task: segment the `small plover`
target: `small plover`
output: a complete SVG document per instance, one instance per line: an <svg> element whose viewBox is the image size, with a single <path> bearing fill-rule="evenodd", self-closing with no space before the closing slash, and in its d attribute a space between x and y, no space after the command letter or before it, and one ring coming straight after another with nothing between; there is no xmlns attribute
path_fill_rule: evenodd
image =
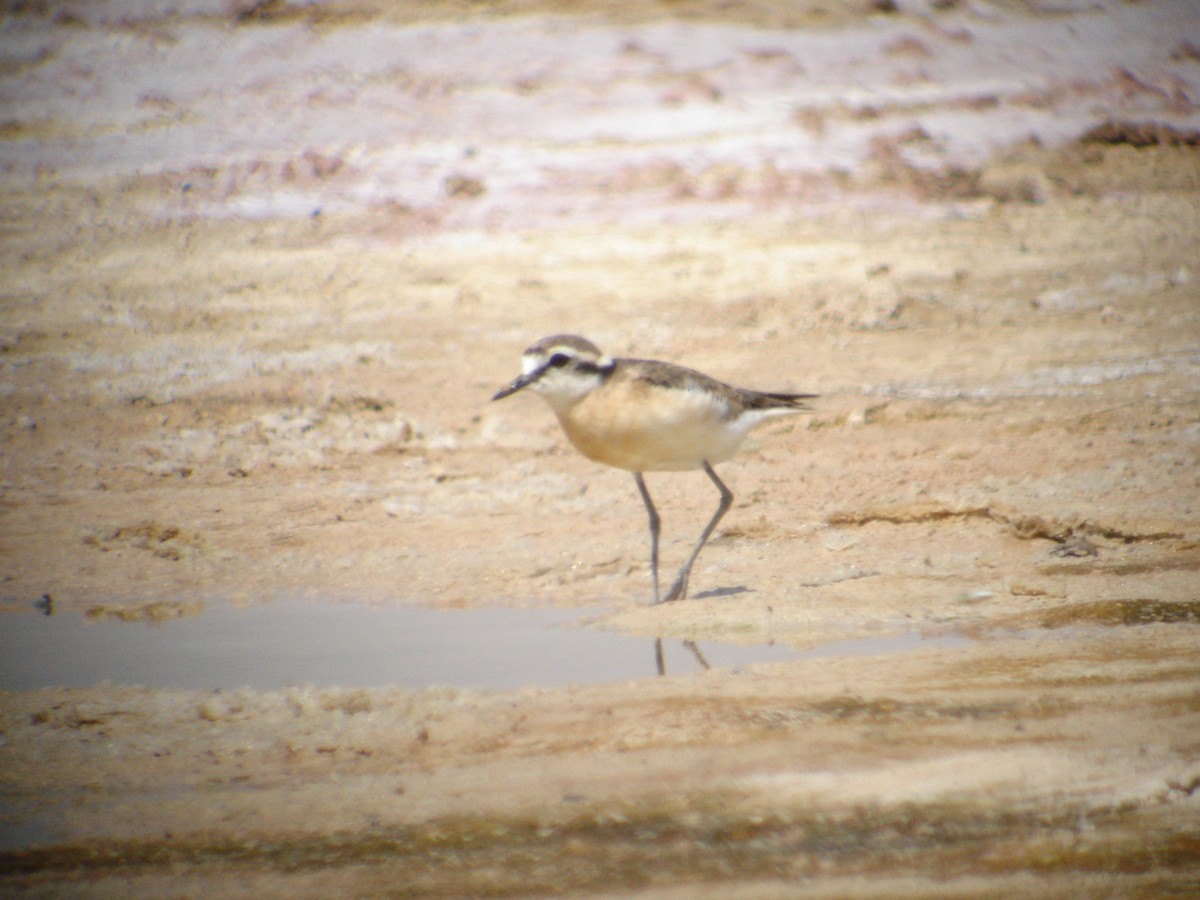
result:
<svg viewBox="0 0 1200 900"><path fill-rule="evenodd" d="M713 470L713 465L731 458L751 429L768 418L805 411L814 394L765 393L730 386L694 370L666 362L608 357L589 341L576 335L554 335L538 341L523 353L521 374L492 398L501 399L528 387L543 397L555 413L569 441L588 459L632 472L649 516L652 573L655 603L679 600L686 596L691 568L704 545L733 502L733 494ZM658 573L660 518L646 486L643 472L702 469L721 492L718 506L666 594L660 596Z"/></svg>

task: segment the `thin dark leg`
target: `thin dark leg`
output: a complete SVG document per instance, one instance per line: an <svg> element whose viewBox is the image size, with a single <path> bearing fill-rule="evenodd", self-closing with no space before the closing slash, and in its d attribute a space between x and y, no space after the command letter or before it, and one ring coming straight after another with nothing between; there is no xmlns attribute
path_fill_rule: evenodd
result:
<svg viewBox="0 0 1200 900"><path fill-rule="evenodd" d="M649 516L649 524L651 539L651 564L654 592L654 604L659 603L658 555L660 527L660 518L654 505L644 481L642 473L634 473L635 480Z"/></svg>
<svg viewBox="0 0 1200 900"><path fill-rule="evenodd" d="M721 480L708 462L704 460L703 469L720 491L721 498L717 509L702 533L699 540L662 602L667 602L685 599L691 568L716 526L732 505L733 494Z"/></svg>

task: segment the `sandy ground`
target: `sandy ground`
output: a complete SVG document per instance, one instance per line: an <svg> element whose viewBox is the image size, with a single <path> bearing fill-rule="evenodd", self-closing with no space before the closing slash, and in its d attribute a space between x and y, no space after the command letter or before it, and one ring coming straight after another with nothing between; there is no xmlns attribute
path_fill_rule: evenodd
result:
<svg viewBox="0 0 1200 900"><path fill-rule="evenodd" d="M566 18L548 4L377 9L366 4L196 3L26 5L8 13L0 78L2 205L0 593L14 616L48 593L57 609L138 609L218 598L246 604L297 596L388 604L610 607L605 625L652 638L817 643L878 634L965 635L970 642L878 657L833 658L551 691L398 690L172 691L119 686L0 694L0 885L25 895L598 896L1181 896L1200 890L1200 253L1200 14L1188 3L876 5L672 4L674 19L597 2ZM722 473L738 499L696 567L688 602L651 607L644 512L628 474L596 467L574 453L536 397L488 403L538 336L581 332L613 354L673 359L750 388L819 392L812 415L763 427ZM717 499L702 473L649 475L664 521L664 573L680 562Z"/></svg>

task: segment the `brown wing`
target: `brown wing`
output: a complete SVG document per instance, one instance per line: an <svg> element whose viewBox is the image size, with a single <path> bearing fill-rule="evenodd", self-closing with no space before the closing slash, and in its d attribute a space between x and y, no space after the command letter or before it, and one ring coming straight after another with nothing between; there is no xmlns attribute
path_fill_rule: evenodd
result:
<svg viewBox="0 0 1200 900"><path fill-rule="evenodd" d="M736 414L745 409L765 410L774 408L803 410L810 409L803 401L818 397L814 394L797 394L762 392L734 387L693 369L661 361L628 359L618 361L636 364L636 378L654 385L685 390L703 390L723 398L728 403L731 414Z"/></svg>

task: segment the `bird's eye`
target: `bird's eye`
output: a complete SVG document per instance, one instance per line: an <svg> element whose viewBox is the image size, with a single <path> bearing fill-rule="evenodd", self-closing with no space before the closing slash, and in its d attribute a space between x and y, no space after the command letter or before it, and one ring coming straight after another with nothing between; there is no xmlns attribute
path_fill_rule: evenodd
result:
<svg viewBox="0 0 1200 900"><path fill-rule="evenodd" d="M561 353L554 353L549 359L547 365L552 368L560 368L566 365L570 362L570 358L568 355Z"/></svg>

